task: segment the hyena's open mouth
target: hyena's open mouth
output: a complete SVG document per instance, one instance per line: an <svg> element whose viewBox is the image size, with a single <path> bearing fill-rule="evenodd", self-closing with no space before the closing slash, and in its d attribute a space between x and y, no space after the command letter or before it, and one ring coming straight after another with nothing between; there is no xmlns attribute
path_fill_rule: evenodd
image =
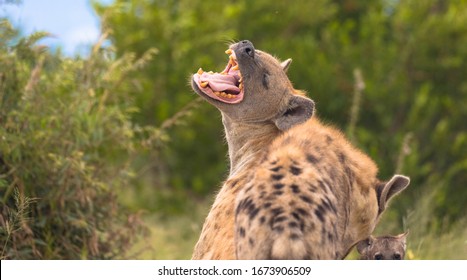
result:
<svg viewBox="0 0 467 280"><path fill-rule="evenodd" d="M236 58L235 52L229 48L226 52L229 56L229 61L225 69L221 73L205 72L200 68L194 76L194 80L200 90L211 98L226 103L233 104L241 102L244 96L242 78Z"/></svg>

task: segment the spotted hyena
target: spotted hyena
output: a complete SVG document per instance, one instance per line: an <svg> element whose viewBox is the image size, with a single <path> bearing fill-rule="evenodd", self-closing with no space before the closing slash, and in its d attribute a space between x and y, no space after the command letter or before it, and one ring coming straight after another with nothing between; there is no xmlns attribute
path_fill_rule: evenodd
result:
<svg viewBox="0 0 467 280"><path fill-rule="evenodd" d="M192 259L342 259L356 242L370 235L389 199L407 187L409 178L396 174L387 184L376 179L377 168L373 161L348 143L339 131L320 123L313 115L314 103L293 88L285 72L291 61L281 62L269 54L255 49L250 41L242 41L229 47L230 60L222 73L206 73L200 69L192 78L192 85L195 91L220 110L228 142L231 167L229 176L218 194L204 225Z"/></svg>
<svg viewBox="0 0 467 280"><path fill-rule="evenodd" d="M406 237L409 232L407 232L394 236L387 235L375 237L371 236L357 243L357 250L361 256L360 259L365 260L402 260L405 258L406 246Z"/></svg>

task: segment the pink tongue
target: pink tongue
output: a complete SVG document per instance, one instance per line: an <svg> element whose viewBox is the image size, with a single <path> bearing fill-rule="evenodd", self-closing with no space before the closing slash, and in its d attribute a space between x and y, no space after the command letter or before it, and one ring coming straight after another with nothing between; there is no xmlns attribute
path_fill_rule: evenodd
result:
<svg viewBox="0 0 467 280"><path fill-rule="evenodd" d="M223 92L236 93L236 94L240 92L240 90L236 85L237 80L234 76L230 75L216 73L210 74L206 72L204 72L201 76L200 74L199 80L202 82L208 81L209 83L209 87L214 91Z"/></svg>

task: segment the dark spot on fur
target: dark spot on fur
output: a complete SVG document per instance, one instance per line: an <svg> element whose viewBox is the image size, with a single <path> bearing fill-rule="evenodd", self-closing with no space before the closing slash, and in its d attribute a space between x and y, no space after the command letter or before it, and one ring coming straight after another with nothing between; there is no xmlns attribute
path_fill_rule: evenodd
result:
<svg viewBox="0 0 467 280"><path fill-rule="evenodd" d="M245 193L246 193L250 192L253 187L252 185L248 187L245 191Z"/></svg>
<svg viewBox="0 0 467 280"><path fill-rule="evenodd" d="M325 182L324 182L321 180L319 180L318 183L321 189L326 193L328 193L328 186L326 186Z"/></svg>
<svg viewBox="0 0 467 280"><path fill-rule="evenodd" d="M283 194L283 191L275 191L271 194L278 196Z"/></svg>
<svg viewBox="0 0 467 280"><path fill-rule="evenodd" d="M273 222L275 223L279 223L283 221L287 220L287 217L283 216L278 216L276 217L275 217Z"/></svg>
<svg viewBox="0 0 467 280"><path fill-rule="evenodd" d="M304 216L308 216L309 214L305 209L301 208L297 208L296 210L300 215Z"/></svg>
<svg viewBox="0 0 467 280"><path fill-rule="evenodd" d="M326 135L326 143L329 144L333 142L333 138L329 135Z"/></svg>
<svg viewBox="0 0 467 280"><path fill-rule="evenodd" d="M284 176L285 175L279 174L272 174L271 177L273 180L281 180Z"/></svg>
<svg viewBox="0 0 467 280"><path fill-rule="evenodd" d="M299 186L298 186L294 184L293 184L289 187L292 189L293 193L300 193L300 191Z"/></svg>
<svg viewBox="0 0 467 280"><path fill-rule="evenodd" d="M264 223L266 220L265 216L261 216L259 220L261 224L265 224Z"/></svg>
<svg viewBox="0 0 467 280"><path fill-rule="evenodd" d="M217 231L219 228L219 226L216 222L214 225L214 229Z"/></svg>
<svg viewBox="0 0 467 280"><path fill-rule="evenodd" d="M260 194L259 198L262 199L266 196L266 192L265 191L261 191Z"/></svg>
<svg viewBox="0 0 467 280"><path fill-rule="evenodd" d="M291 228L295 228L299 226L297 222L293 221L292 221L288 223L288 226Z"/></svg>
<svg viewBox="0 0 467 280"><path fill-rule="evenodd" d="M318 158L311 154L307 154L306 157L307 161L311 163L312 164L317 164L319 162Z"/></svg>
<svg viewBox="0 0 467 280"><path fill-rule="evenodd" d="M237 185L239 181L240 180L233 180L231 183L231 188L235 188Z"/></svg>
<svg viewBox="0 0 467 280"><path fill-rule="evenodd" d="M292 240L298 240L299 239L299 235L295 233L291 233L293 234L290 234L289 238Z"/></svg>
<svg viewBox="0 0 467 280"><path fill-rule="evenodd" d="M253 202L251 198L249 197L246 198L240 201L237 207L236 211L236 215L238 215L243 209L250 208ZM254 205L253 206L254 208Z"/></svg>
<svg viewBox="0 0 467 280"><path fill-rule="evenodd" d="M326 197L323 199L322 197L321 201L322 203L327 209L333 211L331 212L337 213L337 210L334 204L330 201L328 197Z"/></svg>
<svg viewBox="0 0 467 280"><path fill-rule="evenodd" d="M293 201L289 201L288 205L293 208L296 204L296 201L292 200Z"/></svg>
<svg viewBox="0 0 467 280"><path fill-rule="evenodd" d="M319 208L316 208L314 212L315 214L321 222L324 222L324 219L323 212L319 211Z"/></svg>
<svg viewBox="0 0 467 280"><path fill-rule="evenodd" d="M276 184L274 184L273 187L278 190L282 189L284 186L284 184L278 183Z"/></svg>
<svg viewBox="0 0 467 280"><path fill-rule="evenodd" d="M330 233L327 234L328 239L332 244L334 240L334 239L333 235Z"/></svg>
<svg viewBox="0 0 467 280"><path fill-rule="evenodd" d="M276 226L272 228L272 230L277 232L278 233L282 233L284 231L284 227L282 226Z"/></svg>
<svg viewBox="0 0 467 280"><path fill-rule="evenodd" d="M341 164L345 165L346 161L346 156L341 152L338 153L338 158Z"/></svg>
<svg viewBox="0 0 467 280"><path fill-rule="evenodd" d="M300 221L300 217L298 213L294 211L294 212L291 213L294 218L298 221Z"/></svg>
<svg viewBox="0 0 467 280"><path fill-rule="evenodd" d="M302 173L302 169L295 166L291 166L290 168L290 172L294 175L298 176L299 175Z"/></svg>
<svg viewBox="0 0 467 280"><path fill-rule="evenodd" d="M276 216L284 212L284 210L280 207L275 207L277 208L273 208L272 207L271 212L274 216Z"/></svg>
<svg viewBox="0 0 467 280"><path fill-rule="evenodd" d="M263 206L264 208L268 208L273 204L269 202L265 203Z"/></svg>
<svg viewBox="0 0 467 280"><path fill-rule="evenodd" d="M239 228L239 233L240 237L243 237L241 238L245 237L245 229L242 227Z"/></svg>
<svg viewBox="0 0 467 280"><path fill-rule="evenodd" d="M270 171L275 172L277 172L281 169L283 168L280 166L276 166L278 167L271 168Z"/></svg>
<svg viewBox="0 0 467 280"><path fill-rule="evenodd" d="M276 160L272 161L270 163L271 165L275 165L279 162Z"/></svg>
<svg viewBox="0 0 467 280"><path fill-rule="evenodd" d="M260 210L260 208L254 208L253 210L249 212L249 219L252 220L254 219Z"/></svg>
<svg viewBox="0 0 467 280"><path fill-rule="evenodd" d="M318 192L318 188L314 185L309 184L308 190L313 193L317 193Z"/></svg>
<svg viewBox="0 0 467 280"><path fill-rule="evenodd" d="M254 244L254 240L251 238L249 238L249 242L250 246L253 246Z"/></svg>
<svg viewBox="0 0 467 280"><path fill-rule="evenodd" d="M310 197L309 197L305 195L300 195L299 197L305 202L310 204L313 203L313 202Z"/></svg>

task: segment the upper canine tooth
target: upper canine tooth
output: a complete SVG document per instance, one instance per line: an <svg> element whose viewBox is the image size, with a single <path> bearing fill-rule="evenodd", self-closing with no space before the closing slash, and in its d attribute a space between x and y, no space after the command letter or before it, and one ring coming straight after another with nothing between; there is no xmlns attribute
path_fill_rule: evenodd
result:
<svg viewBox="0 0 467 280"><path fill-rule="evenodd" d="M210 82L206 81L204 82L200 82L200 84L202 88L206 88L209 83Z"/></svg>
<svg viewBox="0 0 467 280"><path fill-rule="evenodd" d="M230 49L228 49L224 52L229 55L233 53L234 52Z"/></svg>
<svg viewBox="0 0 467 280"><path fill-rule="evenodd" d="M233 56L230 56L229 63L233 66L237 64L237 62L231 57Z"/></svg>
<svg viewBox="0 0 467 280"><path fill-rule="evenodd" d="M201 69L203 68L199 68L197 72L197 74L201 75L205 72Z"/></svg>
<svg viewBox="0 0 467 280"><path fill-rule="evenodd" d="M239 67L237 63L236 65L231 68L233 70L239 70Z"/></svg>

